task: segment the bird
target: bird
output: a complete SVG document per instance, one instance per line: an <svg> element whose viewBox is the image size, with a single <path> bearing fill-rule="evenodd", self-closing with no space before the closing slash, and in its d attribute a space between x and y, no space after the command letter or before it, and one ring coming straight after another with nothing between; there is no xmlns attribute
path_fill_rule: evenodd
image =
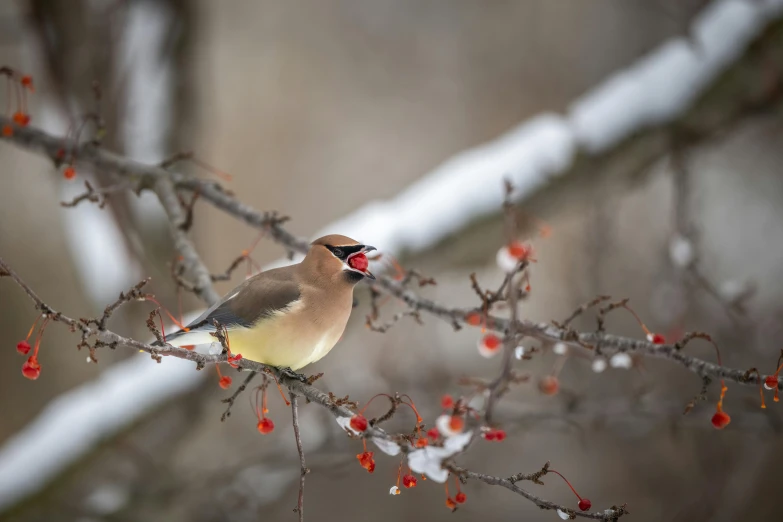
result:
<svg viewBox="0 0 783 522"><path fill-rule="evenodd" d="M215 343L216 322L225 330L231 351L247 359L279 368L301 378L293 372L326 356L342 336L354 305L353 290L358 281L376 278L368 269L367 253L377 248L363 244L343 235L334 234L321 237L312 242L304 259L299 263L262 272L247 279L183 329L166 337L164 342L177 347Z"/></svg>

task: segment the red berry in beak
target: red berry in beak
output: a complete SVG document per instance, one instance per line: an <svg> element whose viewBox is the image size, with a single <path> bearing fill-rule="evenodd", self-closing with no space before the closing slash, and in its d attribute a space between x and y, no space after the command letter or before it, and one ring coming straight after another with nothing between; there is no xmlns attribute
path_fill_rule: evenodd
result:
<svg viewBox="0 0 783 522"><path fill-rule="evenodd" d="M348 259L348 263L351 268L364 272L368 269L369 263L368 259L364 253L358 253Z"/></svg>
<svg viewBox="0 0 783 522"><path fill-rule="evenodd" d="M590 500L586 498L581 498L578 503L578 506L581 511L587 511L591 509L592 505Z"/></svg>
<svg viewBox="0 0 783 522"><path fill-rule="evenodd" d="M19 353L23 355L27 355L31 349L31 346L27 340L23 340L17 344L16 348L18 352Z"/></svg>

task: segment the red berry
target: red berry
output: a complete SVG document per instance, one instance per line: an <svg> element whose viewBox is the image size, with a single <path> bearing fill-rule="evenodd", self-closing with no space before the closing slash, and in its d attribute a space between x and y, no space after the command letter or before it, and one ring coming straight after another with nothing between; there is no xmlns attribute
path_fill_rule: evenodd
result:
<svg viewBox="0 0 783 522"><path fill-rule="evenodd" d="M363 272L367 270L369 263L367 258L364 253L359 253L349 258L348 261L349 266L355 269Z"/></svg>
<svg viewBox="0 0 783 522"><path fill-rule="evenodd" d="M764 387L768 390L772 390L777 388L778 386L778 380L777 376L772 375L765 377L764 383Z"/></svg>
<svg viewBox="0 0 783 522"><path fill-rule="evenodd" d="M498 353L502 343L501 339L497 336L491 333L484 335L479 341L478 346L478 351L482 356L487 358L492 357Z"/></svg>
<svg viewBox="0 0 783 522"><path fill-rule="evenodd" d="M9 137L13 135L13 128L9 125L4 125L2 129L2 135L6 137Z"/></svg>
<svg viewBox="0 0 783 522"><path fill-rule="evenodd" d="M654 333L649 333L647 337L650 343L651 342L657 345L661 345L666 344L666 340L664 336L660 334Z"/></svg>
<svg viewBox="0 0 783 522"><path fill-rule="evenodd" d="M717 411L713 416L711 420L713 426L717 429L722 429L726 427L730 422L730 416L722 411Z"/></svg>
<svg viewBox="0 0 783 522"><path fill-rule="evenodd" d="M496 438L496 431L491 429L485 432L484 431L483 437L488 441L494 441Z"/></svg>
<svg viewBox="0 0 783 522"><path fill-rule="evenodd" d="M373 458L374 452L364 452L356 456L361 466L366 469L370 473L374 472L375 467L375 462Z"/></svg>
<svg viewBox="0 0 783 522"><path fill-rule="evenodd" d="M350 424L351 428L359 432L363 432L367 429L368 425L368 421L362 414L357 414L351 417Z"/></svg>
<svg viewBox="0 0 783 522"><path fill-rule="evenodd" d="M18 112L14 113L12 118L14 122L23 127L29 124L30 116L22 112Z"/></svg>
<svg viewBox="0 0 783 522"><path fill-rule="evenodd" d="M465 502L467 497L465 493L460 491L456 494L454 499L457 503L461 504Z"/></svg>
<svg viewBox="0 0 783 522"><path fill-rule="evenodd" d="M417 480L414 475L408 474L403 476L402 481L404 487L409 489L415 487L417 484Z"/></svg>
<svg viewBox="0 0 783 522"><path fill-rule="evenodd" d="M590 500L586 498L581 498L578 503L578 506L581 511L586 511L590 510L592 505Z"/></svg>
<svg viewBox="0 0 783 522"><path fill-rule="evenodd" d="M69 166L64 169L63 174L64 178L68 180L69 180L73 179L76 175L76 171L75 170L72 166Z"/></svg>
<svg viewBox="0 0 783 522"><path fill-rule="evenodd" d="M56 153L56 155L55 155L57 159L62 160L65 156L65 151L63 148L59 148Z"/></svg>
<svg viewBox="0 0 783 522"><path fill-rule="evenodd" d="M219 381L219 386L224 389L228 389L231 385L232 384L232 380L230 376L222 376Z"/></svg>
<svg viewBox="0 0 783 522"><path fill-rule="evenodd" d="M501 342L500 338L493 334L487 334L483 339L483 343L488 349L492 350L496 349L500 346Z"/></svg>
<svg viewBox="0 0 783 522"><path fill-rule="evenodd" d="M474 312L470 312L472 313L468 313L465 317L465 320L469 325L474 326L478 326L481 324L482 320L480 314Z"/></svg>
<svg viewBox="0 0 783 522"><path fill-rule="evenodd" d="M454 404L453 398L449 395L447 394L442 397L441 401L441 405L442 409L446 410L451 409L453 408Z"/></svg>
<svg viewBox="0 0 783 522"><path fill-rule="evenodd" d="M432 427L434 428L429 429L426 434L429 439L436 440L439 438L440 434L436 427Z"/></svg>
<svg viewBox="0 0 783 522"><path fill-rule="evenodd" d="M427 446L428 444L428 440L425 438L418 438L415 443L415 444L417 448L421 448Z"/></svg>
<svg viewBox="0 0 783 522"><path fill-rule="evenodd" d="M18 353L19 353L23 355L27 355L30 351L31 350L31 346L27 340L23 340L18 343L16 347Z"/></svg>
<svg viewBox="0 0 783 522"><path fill-rule="evenodd" d="M239 366L238 362L242 360L242 358L243 358L241 354L235 354L237 355L230 356L227 358L227 362L230 366L234 368L238 368Z"/></svg>
<svg viewBox="0 0 783 522"><path fill-rule="evenodd" d="M29 75L25 75L21 77L20 82L22 86L28 88L32 93L34 90L33 81L31 76Z"/></svg>
<svg viewBox="0 0 783 522"><path fill-rule="evenodd" d="M513 257L519 260L523 260L529 257L532 252L532 247L517 241L515 241L508 245L508 253Z"/></svg>
<svg viewBox="0 0 783 522"><path fill-rule="evenodd" d="M31 380L36 380L40 375L41 368L36 356L30 356L27 360L22 367L22 372L25 377Z"/></svg>
<svg viewBox="0 0 783 522"><path fill-rule="evenodd" d="M274 429L274 424L272 420L268 418L264 417L258 422L257 427L258 431L262 434L266 434L271 433Z"/></svg>
<svg viewBox="0 0 783 522"><path fill-rule="evenodd" d="M546 376L540 380L538 385L539 389L543 394L548 395L554 395L558 393L559 389L559 382L557 377L551 376Z"/></svg>
<svg viewBox="0 0 783 522"><path fill-rule="evenodd" d="M452 415L449 421L449 427L452 431L457 432L461 432L464 426L464 421L462 417L456 415Z"/></svg>
<svg viewBox="0 0 783 522"><path fill-rule="evenodd" d="M500 429L499 430L495 430L495 439L499 442L503 441L506 437L506 434L504 430Z"/></svg>

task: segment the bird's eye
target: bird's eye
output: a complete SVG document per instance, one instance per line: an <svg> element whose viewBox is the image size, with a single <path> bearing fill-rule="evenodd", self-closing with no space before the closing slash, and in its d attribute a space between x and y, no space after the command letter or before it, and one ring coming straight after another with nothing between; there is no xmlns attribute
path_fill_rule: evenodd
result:
<svg viewBox="0 0 783 522"><path fill-rule="evenodd" d="M333 247L332 252L336 257L341 258L344 256L344 253L342 249L338 248L334 248Z"/></svg>

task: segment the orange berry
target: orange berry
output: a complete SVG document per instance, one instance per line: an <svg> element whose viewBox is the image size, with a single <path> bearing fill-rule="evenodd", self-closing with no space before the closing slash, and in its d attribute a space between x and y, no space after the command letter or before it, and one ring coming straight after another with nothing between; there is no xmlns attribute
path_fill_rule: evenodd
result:
<svg viewBox="0 0 783 522"><path fill-rule="evenodd" d="M13 128L9 125L4 125L2 129L2 135L6 137L9 137L13 135Z"/></svg>
<svg viewBox="0 0 783 522"><path fill-rule="evenodd" d="M18 111L14 113L12 118L14 122L23 127L29 124L30 120L30 116L24 113Z"/></svg>
<svg viewBox="0 0 783 522"><path fill-rule="evenodd" d="M480 314L479 314L475 312L471 312L465 316L465 320L469 325L474 326L478 326L481 324L482 320Z"/></svg>
<svg viewBox="0 0 783 522"><path fill-rule="evenodd" d="M559 380L554 376L546 376L539 381L538 385L539 389L543 394L548 395L554 395L558 393L559 389Z"/></svg>
<svg viewBox="0 0 783 522"><path fill-rule="evenodd" d="M68 180L72 180L76 175L76 171L75 170L72 166L69 166L64 169L63 174L64 178Z"/></svg>
<svg viewBox="0 0 783 522"><path fill-rule="evenodd" d="M34 92L34 87L32 77L29 75L25 75L21 77L20 82L23 87L25 87L32 92Z"/></svg>
<svg viewBox="0 0 783 522"><path fill-rule="evenodd" d="M449 421L449 426L453 432L461 432L464 426L464 421L462 417L456 415L452 415Z"/></svg>

